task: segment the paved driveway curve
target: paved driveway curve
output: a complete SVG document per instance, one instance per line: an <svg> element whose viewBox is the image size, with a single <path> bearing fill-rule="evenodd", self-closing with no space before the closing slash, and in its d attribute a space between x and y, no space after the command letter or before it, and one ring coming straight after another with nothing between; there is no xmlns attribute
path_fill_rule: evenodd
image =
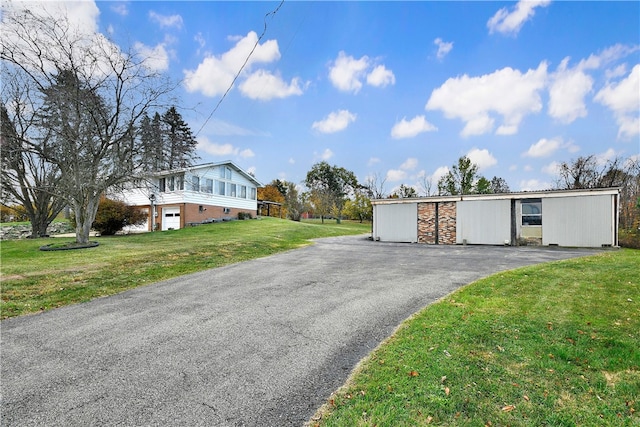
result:
<svg viewBox="0 0 640 427"><path fill-rule="evenodd" d="M355 364L415 311L469 282L498 271L541 262L595 253L582 250L457 246L434 246L372 242L360 236L320 239L311 247L181 277L90 302L1 322L1 425L6 426L172 425L177 426L301 426L339 385L343 384Z"/></svg>

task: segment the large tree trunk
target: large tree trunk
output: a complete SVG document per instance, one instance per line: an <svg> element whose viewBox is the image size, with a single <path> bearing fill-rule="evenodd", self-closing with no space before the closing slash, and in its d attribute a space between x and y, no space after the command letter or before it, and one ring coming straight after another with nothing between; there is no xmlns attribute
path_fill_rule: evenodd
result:
<svg viewBox="0 0 640 427"><path fill-rule="evenodd" d="M96 216L98 206L99 196L96 200L90 199L85 203L79 203L74 200L74 208L76 223L75 231L76 233L76 243L81 244L88 244L90 235L91 228Z"/></svg>

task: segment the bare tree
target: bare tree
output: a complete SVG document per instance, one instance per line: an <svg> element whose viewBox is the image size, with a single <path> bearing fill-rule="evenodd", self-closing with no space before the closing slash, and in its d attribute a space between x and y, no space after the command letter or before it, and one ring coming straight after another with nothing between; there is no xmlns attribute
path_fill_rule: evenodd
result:
<svg viewBox="0 0 640 427"><path fill-rule="evenodd" d="M380 199L385 197L385 188L386 178L381 175L377 173L375 173L367 177L364 186L366 190L368 197L372 199Z"/></svg>
<svg viewBox="0 0 640 427"><path fill-rule="evenodd" d="M29 150L27 137L30 129L34 122L34 116L33 111L23 111L26 101L29 97L29 87L16 82L8 73L3 73L4 79L2 101L0 108L0 151L2 164L0 184L3 205L16 204L23 206L31 224L33 237L41 237L46 235L48 226L65 206L65 201L56 191L61 178L60 169ZM11 120L7 109L5 105L9 105L12 111L17 112L14 116L21 119L16 121Z"/></svg>
<svg viewBox="0 0 640 427"><path fill-rule="evenodd" d="M33 10L6 9L2 16L3 36L0 42L0 58L5 69L19 75L35 89L29 107L39 118L22 148L60 169L60 178L56 190L63 196L73 209L76 221L76 242L87 243L100 198L107 189L128 182L138 167L137 140L134 136L137 121L150 109L160 107L161 101L174 87L149 66L147 61L131 52L124 52L100 34L83 32L65 17L54 16L38 3L32 3Z"/></svg>

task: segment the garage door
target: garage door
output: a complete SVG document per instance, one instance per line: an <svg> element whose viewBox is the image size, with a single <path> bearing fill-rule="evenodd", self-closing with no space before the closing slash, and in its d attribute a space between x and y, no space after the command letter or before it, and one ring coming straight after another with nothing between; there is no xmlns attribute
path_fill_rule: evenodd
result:
<svg viewBox="0 0 640 427"><path fill-rule="evenodd" d="M374 225L373 236L375 240L394 242L417 242L417 203L400 204L388 204L374 205Z"/></svg>
<svg viewBox="0 0 640 427"><path fill-rule="evenodd" d="M162 230L176 229L180 229L180 208L162 208L163 213Z"/></svg>

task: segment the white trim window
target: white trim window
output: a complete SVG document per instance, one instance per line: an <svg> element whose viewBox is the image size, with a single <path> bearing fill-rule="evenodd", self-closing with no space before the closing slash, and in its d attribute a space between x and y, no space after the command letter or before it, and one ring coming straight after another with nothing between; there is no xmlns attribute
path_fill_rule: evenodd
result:
<svg viewBox="0 0 640 427"><path fill-rule="evenodd" d="M541 199L537 198L538 199L523 199L521 203L522 209L521 222L522 226L542 226L542 204Z"/></svg>

